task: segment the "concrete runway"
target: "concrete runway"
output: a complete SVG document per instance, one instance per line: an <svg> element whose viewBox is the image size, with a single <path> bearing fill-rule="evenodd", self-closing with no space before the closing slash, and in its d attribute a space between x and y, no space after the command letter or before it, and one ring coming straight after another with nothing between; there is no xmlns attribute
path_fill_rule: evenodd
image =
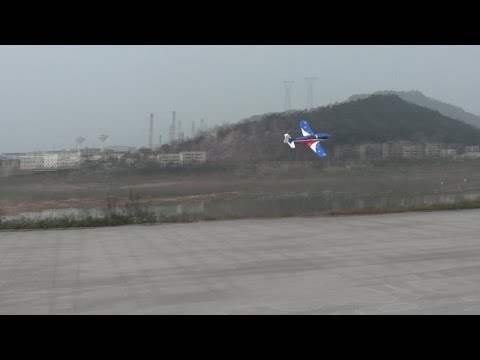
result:
<svg viewBox="0 0 480 360"><path fill-rule="evenodd" d="M161 225L42 231L0 232L0 314L480 314L480 210L313 218L287 218L268 220L243 220Z"/></svg>

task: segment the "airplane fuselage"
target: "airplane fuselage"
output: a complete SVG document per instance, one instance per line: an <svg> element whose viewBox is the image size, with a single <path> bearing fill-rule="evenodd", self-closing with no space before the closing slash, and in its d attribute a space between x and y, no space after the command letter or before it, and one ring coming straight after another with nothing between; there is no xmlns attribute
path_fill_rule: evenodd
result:
<svg viewBox="0 0 480 360"><path fill-rule="evenodd" d="M300 137L292 139L292 141L296 144L303 144L309 147L312 142L312 140L315 141L323 141L329 138L331 136L328 134L324 133L320 133L318 134L314 134Z"/></svg>

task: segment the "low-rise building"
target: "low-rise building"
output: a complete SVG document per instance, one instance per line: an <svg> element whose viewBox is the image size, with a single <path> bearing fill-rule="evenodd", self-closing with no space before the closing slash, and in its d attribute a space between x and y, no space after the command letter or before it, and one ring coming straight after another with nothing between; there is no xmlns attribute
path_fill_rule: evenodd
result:
<svg viewBox="0 0 480 360"><path fill-rule="evenodd" d="M466 146L465 149L465 154L474 153L479 153L480 151L480 146Z"/></svg>
<svg viewBox="0 0 480 360"><path fill-rule="evenodd" d="M455 149L444 149L446 150L442 150L441 155L443 157L448 157L455 156L457 154L457 150Z"/></svg>
<svg viewBox="0 0 480 360"><path fill-rule="evenodd" d="M42 169L44 166L44 159L43 155L36 153L12 153L8 154L4 154L4 157L8 159L14 159L19 160L19 168L26 170L33 170Z"/></svg>
<svg viewBox="0 0 480 360"><path fill-rule="evenodd" d="M189 152L182 152L180 153L181 159L182 164L186 164L205 163L206 161L206 152L204 151L193 151Z"/></svg>
<svg viewBox="0 0 480 360"><path fill-rule="evenodd" d="M18 160L19 164L19 169L28 170L54 169L59 168L79 168L81 158L79 152L56 151L58 152L30 153L18 153L4 154L4 158L10 160Z"/></svg>
<svg viewBox="0 0 480 360"><path fill-rule="evenodd" d="M333 149L333 157L336 159L353 159L357 157L357 153L356 148L352 145L335 145Z"/></svg>
<svg viewBox="0 0 480 360"><path fill-rule="evenodd" d="M382 146L382 157L385 158L401 158L403 155L403 145L400 143L394 142L391 142L387 143L383 143Z"/></svg>
<svg viewBox="0 0 480 360"><path fill-rule="evenodd" d="M80 152L82 160L94 160L101 159L102 157L102 150L99 148L83 148L85 149L81 149Z"/></svg>
<svg viewBox="0 0 480 360"><path fill-rule="evenodd" d="M446 144L444 143L426 143L425 146L425 156L430 157L437 157L441 156L442 152L442 150L445 150L446 148Z"/></svg>
<svg viewBox="0 0 480 360"><path fill-rule="evenodd" d="M182 152L174 154L161 154L151 157L163 166L171 165L176 166L191 164L206 163L206 152L202 151L192 151L188 152Z"/></svg>
<svg viewBox="0 0 480 360"><path fill-rule="evenodd" d="M157 160L157 162L161 164L163 166L171 165L172 166L177 166L182 165L182 159L180 154L160 154L156 156Z"/></svg>
<svg viewBox="0 0 480 360"><path fill-rule="evenodd" d="M104 151L109 151L115 153L128 153L136 150L136 148L135 147L123 146L106 146L104 149Z"/></svg>
<svg viewBox="0 0 480 360"><path fill-rule="evenodd" d="M461 155L461 158L471 159L475 159L480 158L480 152L466 152L465 154Z"/></svg>
<svg viewBox="0 0 480 360"><path fill-rule="evenodd" d="M413 145L404 145L402 148L402 157L405 158L421 158L423 154L423 146L419 144L415 144Z"/></svg>
<svg viewBox="0 0 480 360"><path fill-rule="evenodd" d="M382 144L363 144L358 146L358 155L361 161L362 160L373 159L377 159L382 157L383 148Z"/></svg>
<svg viewBox="0 0 480 360"><path fill-rule="evenodd" d="M12 159L4 158L0 158L0 168L5 169L19 169L20 167L20 160L18 159Z"/></svg>
<svg viewBox="0 0 480 360"><path fill-rule="evenodd" d="M66 150L61 152L47 152L43 154L44 158L44 167L47 168L53 169L80 168L81 156L80 152L76 151L75 152L71 151L67 152Z"/></svg>

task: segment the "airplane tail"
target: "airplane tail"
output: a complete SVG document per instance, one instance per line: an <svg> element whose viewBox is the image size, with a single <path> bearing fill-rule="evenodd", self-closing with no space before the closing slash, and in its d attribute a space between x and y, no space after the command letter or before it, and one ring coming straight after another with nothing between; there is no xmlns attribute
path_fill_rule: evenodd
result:
<svg viewBox="0 0 480 360"><path fill-rule="evenodd" d="M284 134L284 143L288 144L291 148L295 148L295 144L291 138L289 134Z"/></svg>

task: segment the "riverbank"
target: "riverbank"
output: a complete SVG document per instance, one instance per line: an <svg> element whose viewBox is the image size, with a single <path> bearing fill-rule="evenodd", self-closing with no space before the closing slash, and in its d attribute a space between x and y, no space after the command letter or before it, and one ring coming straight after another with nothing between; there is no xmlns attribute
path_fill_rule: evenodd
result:
<svg viewBox="0 0 480 360"><path fill-rule="evenodd" d="M477 208L480 200L480 160L466 162L415 162L398 164L388 163L381 166L315 167L309 163L240 165L232 168L213 168L208 171L195 169L176 169L171 171L95 172L73 172L41 174L0 179L0 229L21 229L110 226L145 223L163 223L246 218L269 218L293 216L325 216L367 214L414 211L431 211L451 209Z"/></svg>
<svg viewBox="0 0 480 360"><path fill-rule="evenodd" d="M188 223L202 221L247 219L252 217L244 214L226 214L218 216L214 216L202 214L193 214L157 215L142 209L138 209L128 214L118 214L106 211L105 216L99 218L89 217L82 219L76 219L72 217L51 218L35 220L31 219L0 220L0 230L28 230L51 229L81 228L146 224ZM369 207L361 209L341 209L318 212L295 213L287 211L273 215L267 212L263 214L257 214L255 218L307 217L320 217L354 215L368 215L393 213L416 212L476 209L480 208L480 201L463 201L458 203L446 204L439 204L408 206L381 206Z"/></svg>

